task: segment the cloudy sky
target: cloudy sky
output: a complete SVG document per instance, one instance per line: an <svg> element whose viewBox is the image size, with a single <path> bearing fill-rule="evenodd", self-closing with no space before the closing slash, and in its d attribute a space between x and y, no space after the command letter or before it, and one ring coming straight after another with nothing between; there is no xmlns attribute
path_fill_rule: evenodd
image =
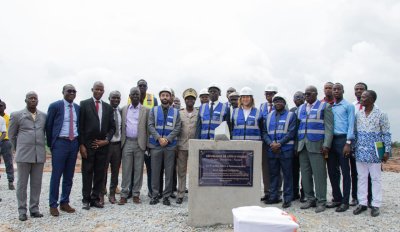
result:
<svg viewBox="0 0 400 232"><path fill-rule="evenodd" d="M99 80L104 82L107 96L111 90L120 90L125 100L130 89L141 77L148 81L150 92L157 93L162 86L169 85L180 95L185 88L192 87L199 90L212 82L218 82L225 91L230 85L239 89L245 86L253 88L258 103L264 100L263 91L266 84L273 83L277 85L280 93L290 99L295 91L304 89L306 85L315 85L321 90L319 96L323 97L322 86L326 81L341 82L345 87L345 98L354 101L353 86L360 81L366 82L371 89L377 90L379 107L389 114L394 141L400 139L399 103L400 45L400 2L396 0L346 0L326 1L322 0L288 1L261 0L257 1L210 0L194 1L135 1L131 0L123 1L76 0L62 1L48 0L24 1L2 1L0 9L0 67L1 87L0 98L7 102L8 112L24 108L24 94L32 89L39 94L39 108L45 112L50 102L61 99L61 89L64 84L71 83L78 89L77 101L90 97L92 82Z"/></svg>

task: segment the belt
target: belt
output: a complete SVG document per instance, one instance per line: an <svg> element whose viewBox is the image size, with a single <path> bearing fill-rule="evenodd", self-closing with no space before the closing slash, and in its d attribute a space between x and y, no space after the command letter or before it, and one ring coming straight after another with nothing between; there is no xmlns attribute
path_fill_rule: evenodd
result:
<svg viewBox="0 0 400 232"><path fill-rule="evenodd" d="M111 145L117 145L121 144L121 141L117 141L113 142L110 142Z"/></svg>
<svg viewBox="0 0 400 232"><path fill-rule="evenodd" d="M332 136L339 138L347 137L347 134L337 134Z"/></svg>
<svg viewBox="0 0 400 232"><path fill-rule="evenodd" d="M70 139L69 137L65 136L60 136L57 138L61 139L72 141L76 139L78 137L75 137L71 140Z"/></svg>
<svg viewBox="0 0 400 232"><path fill-rule="evenodd" d="M139 139L137 138L126 137L126 140L137 141Z"/></svg>

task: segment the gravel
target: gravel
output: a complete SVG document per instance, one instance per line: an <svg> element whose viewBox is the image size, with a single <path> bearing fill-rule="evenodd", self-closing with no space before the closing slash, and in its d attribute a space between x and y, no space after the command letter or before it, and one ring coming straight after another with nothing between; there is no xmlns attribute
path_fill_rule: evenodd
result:
<svg viewBox="0 0 400 232"><path fill-rule="evenodd" d="M31 218L24 222L18 220L17 204L15 192L8 189L4 174L0 182L0 196L3 200L0 204L0 231L233 231L233 225L219 225L210 227L196 228L187 225L188 211L187 197L181 205L177 205L174 199L171 199L171 206L165 206L161 203L153 206L149 205L149 199L147 195L147 186L145 177L141 194L142 204L136 205L130 200L123 206L110 204L107 200L104 209L92 208L88 211L81 209L81 174L77 173L74 178L74 183L71 195L71 205L77 209L76 213L70 214L60 211L60 217L50 217L48 202L50 173L44 173L41 197L40 209L45 217L39 219ZM399 195L400 191L400 173L384 172L382 176L383 184L383 203L380 216L375 218L371 217L369 211L357 216L352 215L353 208L343 213L336 213L333 209L329 209L317 215L313 210L300 210L300 202L296 201L286 211L296 217L300 225L300 231L400 231L400 211L399 207L400 201ZM278 203L272 206L281 207ZM327 199L331 199L331 195L329 194ZM259 206L266 206L262 202ZM328 185L328 194L331 191Z"/></svg>

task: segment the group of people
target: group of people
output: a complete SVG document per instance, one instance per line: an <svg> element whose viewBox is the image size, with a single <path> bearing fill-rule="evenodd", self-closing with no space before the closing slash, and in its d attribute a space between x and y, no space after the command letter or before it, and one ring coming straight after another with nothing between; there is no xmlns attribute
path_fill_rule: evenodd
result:
<svg viewBox="0 0 400 232"><path fill-rule="evenodd" d="M296 106L289 110L286 98L278 94L278 87L268 84L265 89L266 101L258 109L255 105L253 89L244 86L238 93L233 87L228 88L226 95L229 101L225 103L220 102L221 87L214 83L197 93L193 88L186 89L182 95L186 107L181 108L180 101L171 88L165 87L158 92L160 104L155 96L147 92L147 82L141 78L129 93L128 104L120 109L121 95L119 91L109 92L109 104L103 100L104 84L96 81L92 88L92 97L77 104L73 102L78 92L72 84L65 85L62 90L63 99L49 105L47 114L38 110L38 95L34 92L28 92L25 99L26 108L11 114L8 128L8 116L4 118L5 103L0 103L0 114L6 121L0 121L2 154L6 163L11 161L11 165L6 165L10 183L9 188L13 188L11 145L16 154L18 173L17 193L19 220L27 221L27 183L30 178L30 198L29 211L31 217L43 217L38 208L46 152L45 143L50 148L52 160L49 203L51 216L60 216L59 209L70 214L76 211L70 204L70 197L78 151L82 158L82 208L88 211L91 207L104 208L109 166L111 170L108 199L111 204L125 205L131 197L134 204L140 204L144 165L147 171L148 194L151 206L162 200L163 205L171 205L170 198L176 198L176 203L180 205L185 197L189 139L214 139L215 129L225 120L230 130L232 140L254 140L263 142L262 167L264 194L261 200L268 204L282 203L283 208L290 207L292 201L299 199L303 204L300 209L315 207L318 214L328 208L335 208L338 213L357 205L353 213L359 214L371 207L371 216L378 216L382 199L381 186L381 162L387 162L391 148L391 137L387 115L374 104L378 96L363 83L357 83L354 88L357 100L352 104L343 98L344 88L342 84L329 82L324 85L324 98L318 101L318 89L309 85L304 92L295 92L293 100ZM331 184L333 199L327 204L327 173ZM119 170L122 165L121 197L117 200ZM375 144L383 142L383 156L376 153ZM197 97L201 103L200 108L194 107ZM60 182L62 177L62 185L60 197Z"/></svg>

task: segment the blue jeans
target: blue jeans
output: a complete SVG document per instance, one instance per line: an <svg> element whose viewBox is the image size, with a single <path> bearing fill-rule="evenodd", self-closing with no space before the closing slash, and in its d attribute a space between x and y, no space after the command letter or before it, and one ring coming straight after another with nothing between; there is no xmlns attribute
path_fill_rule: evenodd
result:
<svg viewBox="0 0 400 232"><path fill-rule="evenodd" d="M283 197L285 202L290 202L293 198L293 169L292 165L293 159L293 150L289 151L282 152L278 157L276 155L273 159L270 155L268 160L269 162L270 187L270 200L276 200L280 198L279 193L278 195L279 187L280 172L282 168L284 182L283 187Z"/></svg>
<svg viewBox="0 0 400 232"><path fill-rule="evenodd" d="M60 203L61 204L69 203L69 198L73 182L75 167L79 145L77 139L71 141L67 139L58 138L54 144L51 150L52 154L52 171L51 175L50 186L49 203L50 207L54 208L58 207L59 193L59 189L61 176L63 177L62 186L62 192L61 196Z"/></svg>
<svg viewBox="0 0 400 232"><path fill-rule="evenodd" d="M13 160L13 156L11 150L11 142L8 140L2 140L4 141L0 142L1 146L0 153L3 157L4 162L5 164L8 182L14 182L14 173Z"/></svg>

